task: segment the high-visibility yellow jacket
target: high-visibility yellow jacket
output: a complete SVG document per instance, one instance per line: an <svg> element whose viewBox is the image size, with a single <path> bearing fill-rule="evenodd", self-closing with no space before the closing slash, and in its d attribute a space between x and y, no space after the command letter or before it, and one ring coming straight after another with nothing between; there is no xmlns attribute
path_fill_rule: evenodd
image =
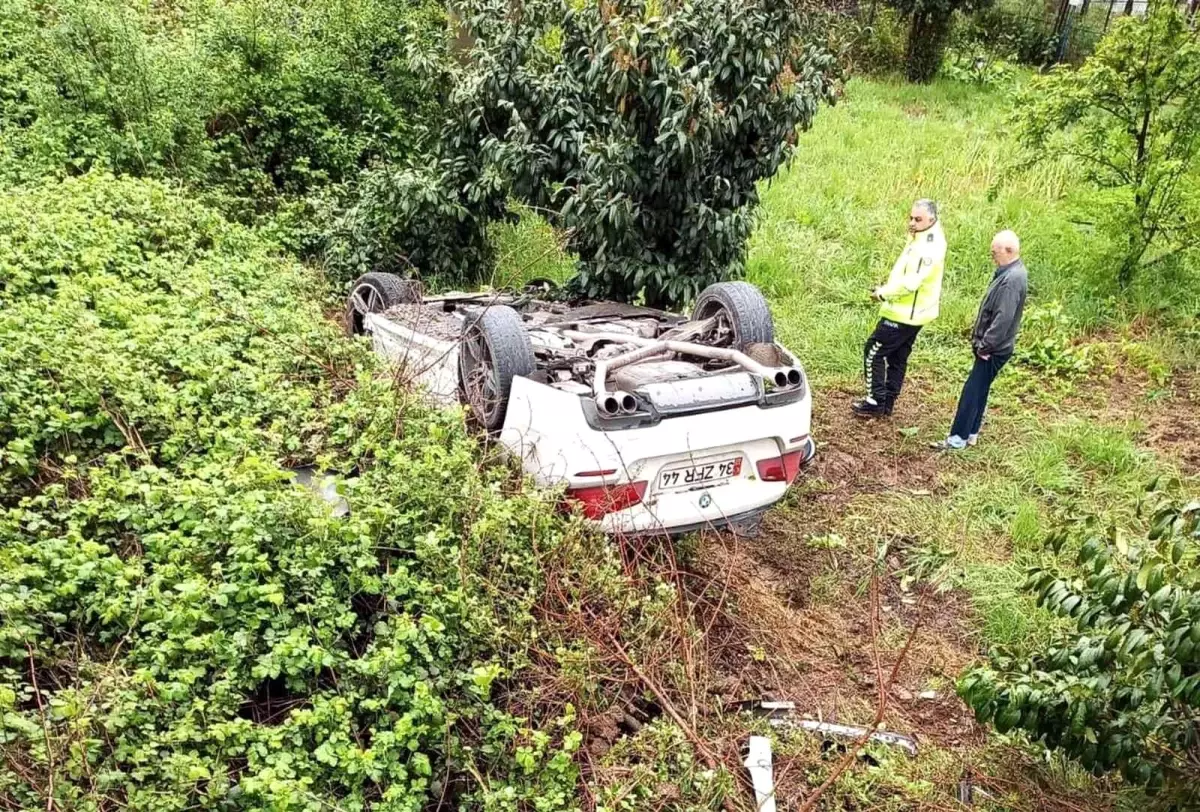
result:
<svg viewBox="0 0 1200 812"><path fill-rule="evenodd" d="M887 281L877 292L883 300L880 310L881 318L909 325L924 325L934 320L938 315L946 251L946 240L939 222L935 222L929 229L909 235L906 246L894 266Z"/></svg>

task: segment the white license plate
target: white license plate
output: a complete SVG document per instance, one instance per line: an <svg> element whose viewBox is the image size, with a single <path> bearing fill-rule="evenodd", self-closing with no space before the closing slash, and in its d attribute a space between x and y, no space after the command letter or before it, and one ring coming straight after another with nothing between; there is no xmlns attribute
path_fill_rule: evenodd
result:
<svg viewBox="0 0 1200 812"><path fill-rule="evenodd" d="M671 489L686 488L716 483L738 476L741 472L742 456L734 458L672 469L661 472L659 476L659 489Z"/></svg>

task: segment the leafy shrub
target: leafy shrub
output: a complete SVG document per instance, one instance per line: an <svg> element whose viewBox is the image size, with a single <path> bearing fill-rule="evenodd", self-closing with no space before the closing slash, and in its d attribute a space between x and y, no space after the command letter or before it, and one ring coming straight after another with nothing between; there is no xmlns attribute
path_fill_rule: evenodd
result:
<svg viewBox="0 0 1200 812"><path fill-rule="evenodd" d="M873 14L864 19L859 16L848 16L836 17L831 27L831 36L841 64L845 67L848 73L885 74L899 71L903 68L906 36L907 31L903 17L894 9L887 7L876 7Z"/></svg>
<svg viewBox="0 0 1200 812"><path fill-rule="evenodd" d="M1052 29L1053 17L1059 7L1059 3L1037 5L1009 0L1001 0L967 14L960 14L953 25L949 47L971 57L986 56L1027 65L1043 66L1054 56L1055 44Z"/></svg>
<svg viewBox="0 0 1200 812"><path fill-rule="evenodd" d="M384 808L415 811L444 794L460 803L561 810L571 805L577 775L570 713L539 728L500 710L494 695L520 666L540 573L530 547L591 561L603 546L582 543L545 498L527 493L500 467L482 468L456 414L429 411L375 368L369 352L321 318L322 290L301 266L275 258L275 246L158 182L92 174L0 196L0 779L0 794L21 808L264 809ZM340 520L310 491L289 484L286 463L314 463L339 475L352 512ZM445 779L465 770L492 777L485 786L453 787Z"/></svg>
<svg viewBox="0 0 1200 812"><path fill-rule="evenodd" d="M946 58L942 63L940 71L942 75L955 80L987 87L1002 87L1013 84L1016 74L1015 68L1004 60L981 54L974 55L950 49Z"/></svg>
<svg viewBox="0 0 1200 812"><path fill-rule="evenodd" d="M960 682L959 691L981 721L990 721L1001 734L1019 728L1052 749L1063 750L1096 774L1119 770L1127 780L1155 791L1166 788L1179 795L1180 808L1191 807L1196 793L1190 756L1198 745L1194 713L1200 702L1200 569L1195 558L1200 534L1200 503L1165 498L1150 517L1150 528L1143 543L1134 543L1123 530L1090 517L1058 529L1048 540L1054 551L1073 549L1075 568L1032 568L1025 584L1040 604L1076 626L1058 634L1050 648L1033 656L1014 658L999 649L989 667L972 670Z"/></svg>
<svg viewBox="0 0 1200 812"><path fill-rule="evenodd" d="M1068 377L1087 373L1092 367L1089 346L1073 343L1073 326L1058 301L1045 305L1034 305L1029 307L1023 316L1021 334L1017 343L1016 361L1044 373Z"/></svg>
<svg viewBox="0 0 1200 812"><path fill-rule="evenodd" d="M682 303L710 283L741 270L758 200L757 182L772 176L793 151L797 129L809 126L821 100L833 98L835 66L802 16L791 5L723 0L677 5L648 0L619 5L536 0L516 6L504 0L477 0L463 10L477 44L472 61L455 90L454 117L446 131L446 156L482 163L474 177L463 172L473 198L494 197L497 177L509 184L512 196L541 212L568 236L568 248L580 258L577 291L595 298L631 299L640 295L653 304Z"/></svg>
<svg viewBox="0 0 1200 812"><path fill-rule="evenodd" d="M327 268L334 278L345 283L368 271L385 271L407 276L439 277L452 282L478 282L489 277L494 261L492 246L487 237L486 226L490 218L503 216L503 203L475 207L458 192L451 176L436 169L404 168L388 165L366 171L355 187L356 197L348 208L337 214L329 229L324 256Z"/></svg>
<svg viewBox="0 0 1200 812"><path fill-rule="evenodd" d="M206 196L233 195L228 211L243 215L246 200L268 205L277 194L300 194L325 183L354 177L370 157L404 157L427 145L428 126L440 109L438 76L444 17L440 4L418 0L367 0L350 4L324 0L289 5L286 12L259 0L186 0L167 8L124 0L70 0L53 4L14 0L0 8L0 76L6 80L0 95L0 126L9 155L3 166L9 177L31 179L46 172L76 174L97 167L120 173L179 178L205 187Z"/></svg>

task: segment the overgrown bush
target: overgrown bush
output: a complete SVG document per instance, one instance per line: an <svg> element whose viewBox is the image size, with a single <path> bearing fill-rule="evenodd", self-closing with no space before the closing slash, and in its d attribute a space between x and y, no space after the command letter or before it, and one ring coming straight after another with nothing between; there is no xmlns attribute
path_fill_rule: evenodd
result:
<svg viewBox="0 0 1200 812"><path fill-rule="evenodd" d="M346 340L321 314L322 290L301 266L275 258L273 245L157 182L92 174L0 196L0 791L15 807L74 809L358 809L367 806L416 812L440 796L469 807L560 809L572 807L577 773L571 755L579 743L569 711L540 730L502 711L492 695L522 665L540 573L533 551L585 561L604 556L500 466L479 467L477 451L454 413L428 411L374 366L367 348ZM290 484L281 464L314 463L339 475L351 514L339 519L309 490ZM484 783L455 781L466 772L486 777Z"/></svg>
<svg viewBox="0 0 1200 812"><path fill-rule="evenodd" d="M207 197L234 196L226 211L241 215L249 205L269 205L278 194L301 194L319 185L355 176L371 157L399 158L423 149L441 106L443 85L438 82L445 27L442 5L424 0L363 0L351 4L322 0L280 6L258 0L190 0L165 6L120 0L69 0L52 4L13 0L0 7L0 151L0 177L30 179L46 173L77 174L95 167L121 173L179 178L203 188Z"/></svg>
<svg viewBox="0 0 1200 812"><path fill-rule="evenodd" d="M1059 5L1028 3L1017 0L999 0L969 13L958 12L951 32L950 47L964 56L977 57L991 57L1033 66L1043 66L1053 57L1055 46L1052 29L1053 16Z"/></svg>
<svg viewBox="0 0 1200 812"><path fill-rule="evenodd" d="M1069 377L1086 373L1092 368L1093 360L1090 356L1090 345L1074 343L1075 326L1064 312L1061 303L1056 301L1043 305L1031 305L1024 315L1020 340L1017 345L1016 359L1019 364L1033 368L1039 373Z"/></svg>
<svg viewBox="0 0 1200 812"><path fill-rule="evenodd" d="M1001 734L1019 728L1051 749L1062 750L1096 774L1119 770L1128 781L1154 791L1166 789L1175 795L1180 808L1192 808L1197 798L1194 767L1200 742L1194 716L1200 704L1200 568L1196 559L1200 530L1200 503L1177 497L1163 500L1151 513L1145 539L1137 542L1124 530L1091 517L1058 529L1048 540L1053 552L1072 552L1075 565L1031 568L1025 586L1043 606L1076 626L1058 634L1050 648L1031 657L1014 657L997 650L989 667L973 670L963 677L958 689L981 721L990 721Z"/></svg>
<svg viewBox="0 0 1200 812"><path fill-rule="evenodd" d="M482 170L469 180L469 195L491 197L497 176L507 182L514 197L542 212L568 236L568 247L580 257L577 291L592 297L631 299L640 295L653 304L681 303L710 283L741 270L761 180L771 177L793 151L797 129L809 126L821 101L833 98L835 65L804 16L788 3L711 0L681 6L641 0L617 5L538 0L515 5L505 0L480 0L465 5L464 15L478 45L456 90L446 155L457 158L482 156Z"/></svg>
<svg viewBox="0 0 1200 812"><path fill-rule="evenodd" d="M832 16L831 38L841 63L849 73L886 74L901 71L904 65L904 56L907 31L904 18L894 9L878 3L867 17L844 15Z"/></svg>
<svg viewBox="0 0 1200 812"><path fill-rule="evenodd" d="M486 231L489 221L505 216L504 199L487 199L477 206L460 193L453 175L444 168L403 168L387 164L365 172L355 185L354 197L349 206L336 214L328 230L324 259L331 276L343 284L371 270L456 283L476 283L490 276L494 262L494 252Z"/></svg>

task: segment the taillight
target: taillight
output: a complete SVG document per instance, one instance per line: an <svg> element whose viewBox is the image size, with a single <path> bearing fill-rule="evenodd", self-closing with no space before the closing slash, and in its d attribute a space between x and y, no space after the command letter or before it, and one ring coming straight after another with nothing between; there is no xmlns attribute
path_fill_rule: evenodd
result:
<svg viewBox="0 0 1200 812"><path fill-rule="evenodd" d="M799 450L783 454L783 456L757 461L757 467L759 478L763 481L783 481L790 484L797 476L804 457L803 450Z"/></svg>
<svg viewBox="0 0 1200 812"><path fill-rule="evenodd" d="M644 496L648 483L643 481L609 486L592 486L567 489L566 494L569 501L580 505L583 513L587 518L595 520L603 518L607 514L619 511L640 503Z"/></svg>

